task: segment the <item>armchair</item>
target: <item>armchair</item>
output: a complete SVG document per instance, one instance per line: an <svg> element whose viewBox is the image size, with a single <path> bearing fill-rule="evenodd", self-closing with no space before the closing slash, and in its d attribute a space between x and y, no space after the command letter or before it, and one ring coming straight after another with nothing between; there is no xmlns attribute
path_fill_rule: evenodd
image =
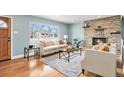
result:
<svg viewBox="0 0 124 93"><path fill-rule="evenodd" d="M94 50L86 50L85 49L84 58L81 63L81 68L83 69L82 71L86 70L93 73L97 74L101 76L109 77L113 77L116 76L116 54L111 53L107 52L100 51Z"/></svg>

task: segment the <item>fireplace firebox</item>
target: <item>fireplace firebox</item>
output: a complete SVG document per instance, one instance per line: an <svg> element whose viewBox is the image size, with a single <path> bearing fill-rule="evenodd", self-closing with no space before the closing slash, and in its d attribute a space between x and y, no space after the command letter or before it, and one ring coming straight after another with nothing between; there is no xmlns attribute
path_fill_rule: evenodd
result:
<svg viewBox="0 0 124 93"><path fill-rule="evenodd" d="M97 40L100 40L104 43L108 42L106 41L108 40L104 37L93 37L92 40L92 45L96 45L97 44Z"/></svg>

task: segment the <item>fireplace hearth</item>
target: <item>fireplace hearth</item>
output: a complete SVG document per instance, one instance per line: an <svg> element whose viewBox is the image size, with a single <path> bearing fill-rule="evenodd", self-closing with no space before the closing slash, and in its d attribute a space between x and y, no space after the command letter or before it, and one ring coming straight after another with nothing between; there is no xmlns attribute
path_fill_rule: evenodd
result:
<svg viewBox="0 0 124 93"><path fill-rule="evenodd" d="M93 37L92 40L92 45L96 45L97 44L97 40L101 40L103 43L107 43L107 41L106 37Z"/></svg>

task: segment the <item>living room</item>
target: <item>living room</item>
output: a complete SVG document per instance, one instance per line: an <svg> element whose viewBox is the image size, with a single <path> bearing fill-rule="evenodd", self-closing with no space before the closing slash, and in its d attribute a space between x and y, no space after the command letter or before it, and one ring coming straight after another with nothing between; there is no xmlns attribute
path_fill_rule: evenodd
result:
<svg viewBox="0 0 124 93"><path fill-rule="evenodd" d="M123 87L124 81L124 17L124 5L123 0L84 0L29 0L1 0L0 11L0 84L1 92L6 93L21 93L25 92L36 93L43 93L41 92L50 93L56 93L60 92L64 93L68 92L71 93L80 92L78 93L86 92L90 93L95 92L95 93L102 92L118 92L120 93L124 91Z"/></svg>
<svg viewBox="0 0 124 93"><path fill-rule="evenodd" d="M115 15L108 16L102 15L74 15L67 15L48 15L35 16L33 15L7 15L8 18L11 18L11 27L11 61L9 60L0 62L1 67L2 67L0 76L56 76L71 76L69 77L78 76L123 76L123 71L121 59L122 54L121 51L121 16ZM33 53L33 49L35 51L36 49L36 53L39 57L40 54L40 58L35 58ZM102 45L103 46L98 49L97 43L102 44ZM27 65L31 68L29 69L23 67L26 66L26 63L30 63ZM96 61L100 61L99 64L95 62L98 56L100 58ZM15 65L19 68L12 69ZM24 60L24 54L26 54L26 58ZM40 52L38 52L38 47L40 48ZM70 50L65 50L65 48L67 48ZM96 51L98 50L102 50L100 52ZM116 65L120 64L117 68ZM84 73L81 72L82 68ZM5 67L11 67L6 69ZM108 51L112 53L107 53ZM87 62L82 62L83 60ZM93 50L94 51L89 51L89 50ZM29 51L31 48L31 52ZM91 59L91 60L87 60L87 59ZM91 65L91 61L93 61L92 63ZM11 63L11 65L7 64ZM92 58L94 55L93 60ZM106 61L106 63L103 62ZM45 47L40 47L43 46ZM62 60L64 59L65 61ZM40 66L43 65L42 67ZM31 71L30 73L28 72ZM118 60L118 64L117 63Z"/></svg>

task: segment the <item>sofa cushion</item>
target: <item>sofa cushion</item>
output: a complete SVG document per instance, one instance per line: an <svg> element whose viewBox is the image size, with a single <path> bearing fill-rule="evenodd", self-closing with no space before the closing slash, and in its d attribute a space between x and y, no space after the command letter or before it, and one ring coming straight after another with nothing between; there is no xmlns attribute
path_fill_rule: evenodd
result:
<svg viewBox="0 0 124 93"><path fill-rule="evenodd" d="M67 47L67 44L63 44L58 46L61 48L63 48Z"/></svg>
<svg viewBox="0 0 124 93"><path fill-rule="evenodd" d="M55 44L55 45L59 45L59 40L54 40Z"/></svg>
<svg viewBox="0 0 124 93"><path fill-rule="evenodd" d="M44 47L47 47L55 45L55 42L51 40L52 41L45 41L44 43Z"/></svg>
<svg viewBox="0 0 124 93"><path fill-rule="evenodd" d="M55 45L53 46L46 47L45 46L44 51L49 51L54 50L60 48L59 46Z"/></svg>

